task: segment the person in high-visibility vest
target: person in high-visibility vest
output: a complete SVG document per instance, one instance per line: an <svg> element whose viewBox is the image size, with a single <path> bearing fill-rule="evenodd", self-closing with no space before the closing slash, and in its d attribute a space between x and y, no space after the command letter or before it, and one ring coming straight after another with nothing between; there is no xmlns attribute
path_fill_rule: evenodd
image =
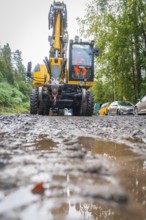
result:
<svg viewBox="0 0 146 220"><path fill-rule="evenodd" d="M87 64L86 63L85 59L81 56L81 52L79 50L78 52L74 54L73 62L72 63L74 66L74 78L78 79L76 78L80 78L79 79L85 78L85 77L87 73L87 69L85 67L81 67Z"/></svg>

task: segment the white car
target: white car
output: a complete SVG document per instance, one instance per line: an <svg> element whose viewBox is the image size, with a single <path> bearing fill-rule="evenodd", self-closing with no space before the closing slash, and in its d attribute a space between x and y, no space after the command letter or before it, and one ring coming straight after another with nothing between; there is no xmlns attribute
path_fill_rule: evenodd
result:
<svg viewBox="0 0 146 220"><path fill-rule="evenodd" d="M128 115L132 114L133 116L134 112L134 106L131 102L127 101L115 101L113 102L112 102L108 108L108 115L124 115L128 114L126 115L130 114Z"/></svg>
<svg viewBox="0 0 146 220"><path fill-rule="evenodd" d="M143 98L139 100L139 102L135 105L134 110L135 115L144 114L146 114L146 96L143 97Z"/></svg>

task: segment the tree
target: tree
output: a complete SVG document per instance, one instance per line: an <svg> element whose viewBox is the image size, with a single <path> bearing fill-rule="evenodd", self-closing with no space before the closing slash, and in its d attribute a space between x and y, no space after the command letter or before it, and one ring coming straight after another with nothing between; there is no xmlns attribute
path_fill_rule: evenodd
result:
<svg viewBox="0 0 146 220"><path fill-rule="evenodd" d="M8 43L2 48L1 49L1 54L0 58L1 62L0 68L2 69L0 69L3 74L3 75L7 80L9 83L13 84L14 81L13 76L13 70L12 57L12 53L9 45Z"/></svg>
<svg viewBox="0 0 146 220"><path fill-rule="evenodd" d="M25 80L25 71L26 73L25 68L22 62L23 61L22 58L22 52L18 50L16 50L13 54L13 64L15 68L15 73L17 76L17 78Z"/></svg>
<svg viewBox="0 0 146 220"><path fill-rule="evenodd" d="M18 108L18 105L20 109L28 108L29 106L29 100L30 92L32 88L31 81L26 81L25 72L25 68L22 62L22 55L21 51L17 50L14 52L12 52L10 47L8 43L2 47L0 45L0 108L1 106L0 111L4 108L10 106L13 108L8 110L10 111L14 108L16 108L18 112L17 106Z"/></svg>
<svg viewBox="0 0 146 220"><path fill-rule="evenodd" d="M143 75L146 64L146 59L144 56L143 50L146 42L146 33L145 29L146 25L146 5L144 0L118 0L114 1L100 0L92 0L92 2L87 5L87 11L85 17L82 19L78 19L79 24L81 33L83 37L90 37L94 38L96 44L100 49L100 55L96 61L96 72L95 76L97 81L103 79L103 84L107 84L105 88L111 87L113 87L112 91L114 99L127 99L133 102L136 102L138 98L142 96L144 91L143 87L145 84ZM94 93L99 93L96 85L94 88Z"/></svg>

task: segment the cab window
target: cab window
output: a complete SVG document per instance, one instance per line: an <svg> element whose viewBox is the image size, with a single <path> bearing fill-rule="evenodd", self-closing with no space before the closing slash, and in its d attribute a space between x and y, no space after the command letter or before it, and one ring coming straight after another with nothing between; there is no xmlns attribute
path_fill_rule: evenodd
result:
<svg viewBox="0 0 146 220"><path fill-rule="evenodd" d="M91 46L88 44L73 44L72 46L71 55L72 59L71 60L71 79L78 80L85 80L89 81L93 79L92 61L93 57L91 52Z"/></svg>
<svg viewBox="0 0 146 220"><path fill-rule="evenodd" d="M40 66L41 65L37 64L34 69L34 72L39 72L40 70Z"/></svg>
<svg viewBox="0 0 146 220"><path fill-rule="evenodd" d="M91 66L91 62L92 60L91 61L92 58L90 54L91 54L91 50L89 45L82 45L74 44L72 48L72 65L80 65Z"/></svg>

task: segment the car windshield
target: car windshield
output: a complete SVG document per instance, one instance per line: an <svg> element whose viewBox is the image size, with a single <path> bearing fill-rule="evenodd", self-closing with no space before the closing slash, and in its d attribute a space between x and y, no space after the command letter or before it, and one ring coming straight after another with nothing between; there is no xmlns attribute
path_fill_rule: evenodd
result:
<svg viewBox="0 0 146 220"><path fill-rule="evenodd" d="M124 102L120 101L122 102L118 102L119 105L124 106L134 106L129 102Z"/></svg>

